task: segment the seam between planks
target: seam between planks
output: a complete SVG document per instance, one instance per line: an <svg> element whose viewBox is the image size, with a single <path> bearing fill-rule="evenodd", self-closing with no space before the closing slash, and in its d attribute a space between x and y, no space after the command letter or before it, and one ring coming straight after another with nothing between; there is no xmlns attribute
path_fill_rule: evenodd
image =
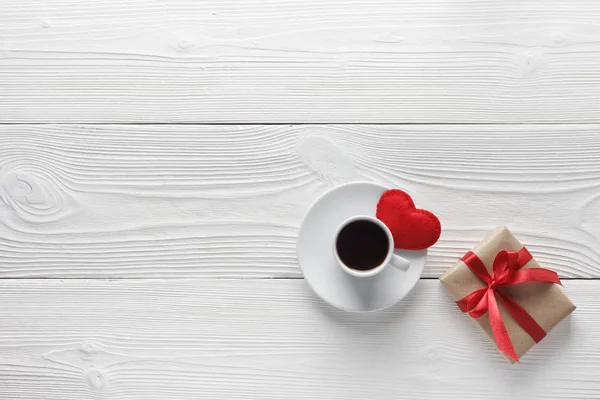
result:
<svg viewBox="0 0 600 400"><path fill-rule="evenodd" d="M128 126L151 126L155 125L159 126L163 125L172 126L292 126L315 125L323 126L334 125L339 125L388 126L543 126L586 125L599 125L600 123L588 121L584 122L518 122L496 123L460 122L429 122L425 123L409 122L380 122L376 123L370 122L291 122L233 122L229 123L221 122L179 122L175 123L165 122L125 122L121 121L107 122L91 122L81 121L79 122L50 122L46 123L36 122L0 122L0 126L43 126L48 125L77 126L83 125L92 126L113 126L117 125Z"/></svg>
<svg viewBox="0 0 600 400"><path fill-rule="evenodd" d="M296 277L213 277L205 277L201 278L195 277L174 277L156 278L158 277L146 278L141 277L139 278L126 277L106 278L67 277L38 277L34 278L20 277L8 277L0 278L0 281L14 281L18 280L35 281L55 280L60 281L71 280L94 281L169 281L192 280L229 280L233 281L248 280L256 281L261 280L305 280L301 275ZM600 281L600 278L577 278L570 277L566 278L559 278L563 281ZM418 279L422 281L434 280L438 280L438 277L422 277Z"/></svg>

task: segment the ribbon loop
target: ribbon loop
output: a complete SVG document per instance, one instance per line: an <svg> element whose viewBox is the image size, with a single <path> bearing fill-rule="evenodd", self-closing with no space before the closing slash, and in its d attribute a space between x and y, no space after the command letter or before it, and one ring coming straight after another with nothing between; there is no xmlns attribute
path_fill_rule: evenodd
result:
<svg viewBox="0 0 600 400"><path fill-rule="evenodd" d="M475 253L470 251L465 254L461 260L471 269L471 271L475 273L480 279L489 284L492 279L484 264Z"/></svg>
<svg viewBox="0 0 600 400"><path fill-rule="evenodd" d="M500 314L498 303L499 300L514 319L532 338L536 343L542 340L546 333L527 311L514 300L497 288L505 287L528 282L542 282L562 284L556 272L541 268L535 268L521 269L533 258L525 246L518 252L502 250L496 256L493 263L491 276L480 258L474 253L470 251L461 259L473 273L486 283L487 287L474 291L457 302L462 312L468 313L472 318L478 318L488 313L493 335L499 350L517 362L519 360L505 325Z"/></svg>

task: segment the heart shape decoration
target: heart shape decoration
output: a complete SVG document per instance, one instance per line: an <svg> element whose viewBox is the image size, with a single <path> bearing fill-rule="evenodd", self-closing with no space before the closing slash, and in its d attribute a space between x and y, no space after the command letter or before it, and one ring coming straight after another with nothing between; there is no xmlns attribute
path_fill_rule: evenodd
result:
<svg viewBox="0 0 600 400"><path fill-rule="evenodd" d="M376 213L376 217L384 223L391 231L394 241L394 247L409 250L421 250L429 247L436 243L441 234L441 224L438 218L434 214L429 211L421 209L417 209L411 197L403 191L398 189L389 189L381 197L377 205Z"/></svg>

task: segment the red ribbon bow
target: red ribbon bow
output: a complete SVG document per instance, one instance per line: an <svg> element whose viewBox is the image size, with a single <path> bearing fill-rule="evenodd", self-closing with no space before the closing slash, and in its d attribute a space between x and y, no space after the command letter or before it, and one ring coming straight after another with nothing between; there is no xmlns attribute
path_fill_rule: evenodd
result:
<svg viewBox="0 0 600 400"><path fill-rule="evenodd" d="M515 320L532 338L536 343L542 340L546 334L542 327L514 300L498 289L504 287L522 283L535 281L562 284L556 272L541 268L520 269L532 259L531 253L524 247L518 252L500 251L497 255L493 263L492 275L490 275L484 264L478 256L472 252L468 252L461 260L483 281L487 284L487 287L475 291L456 302L463 312L468 312L471 317L478 318L488 312L494 338L500 351L518 362L519 360L499 311L497 300L500 300L506 309Z"/></svg>

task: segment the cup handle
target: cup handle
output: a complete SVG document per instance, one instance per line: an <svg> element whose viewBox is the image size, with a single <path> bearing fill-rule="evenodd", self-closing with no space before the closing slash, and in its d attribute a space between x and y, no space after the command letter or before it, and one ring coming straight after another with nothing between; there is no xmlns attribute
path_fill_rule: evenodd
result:
<svg viewBox="0 0 600 400"><path fill-rule="evenodd" d="M392 256L390 260L390 264L394 267L400 270L404 271L408 271L411 262L395 254L392 254Z"/></svg>

